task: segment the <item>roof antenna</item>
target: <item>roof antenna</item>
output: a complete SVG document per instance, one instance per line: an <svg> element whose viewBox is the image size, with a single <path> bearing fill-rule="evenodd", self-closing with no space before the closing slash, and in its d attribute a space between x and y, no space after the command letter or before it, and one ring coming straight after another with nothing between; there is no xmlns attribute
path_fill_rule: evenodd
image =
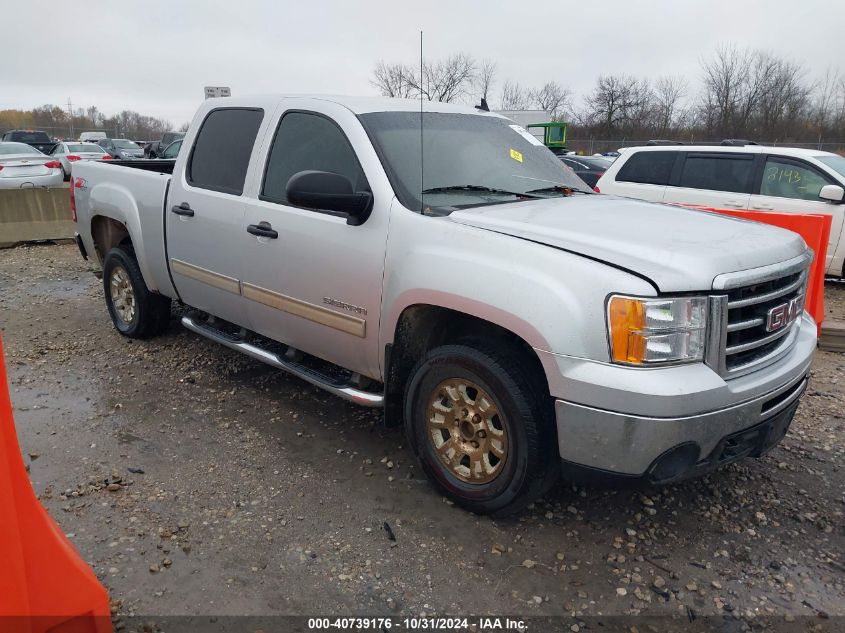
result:
<svg viewBox="0 0 845 633"><path fill-rule="evenodd" d="M490 111L487 103L486 98L482 97L480 101L480 105L476 105L475 108L481 111L485 111L488 112Z"/></svg>
<svg viewBox="0 0 845 633"><path fill-rule="evenodd" d="M424 203L424 161L423 138L423 83L424 79L423 70L424 65L423 58L423 32L421 29L420 34L420 80L419 84L420 100L420 151L421 173L420 193L421 209L421 213L424 213L425 206Z"/></svg>

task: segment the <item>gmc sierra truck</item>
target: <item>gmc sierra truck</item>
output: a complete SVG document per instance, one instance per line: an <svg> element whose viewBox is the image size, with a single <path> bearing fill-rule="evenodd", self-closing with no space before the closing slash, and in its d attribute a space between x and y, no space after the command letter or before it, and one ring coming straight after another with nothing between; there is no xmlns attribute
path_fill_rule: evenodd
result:
<svg viewBox="0 0 845 633"><path fill-rule="evenodd" d="M816 344L816 325L802 307L812 253L798 235L767 225L594 193L527 131L497 113L448 105L376 98L273 96L206 100L194 117L176 161L87 162L74 168L71 193L80 251L102 264L105 301L115 328L126 337L148 338L167 329L173 300L184 304L182 326L363 406L383 407L386 425L403 425L426 474L445 495L471 511L501 515L515 511L543 494L563 471L568 477L643 479L656 483L677 481L748 456L759 457L783 438L803 393Z"/></svg>

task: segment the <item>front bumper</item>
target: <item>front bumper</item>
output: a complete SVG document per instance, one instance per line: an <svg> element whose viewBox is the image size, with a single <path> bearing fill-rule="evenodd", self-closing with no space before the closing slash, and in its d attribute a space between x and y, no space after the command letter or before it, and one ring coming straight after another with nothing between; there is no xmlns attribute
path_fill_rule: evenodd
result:
<svg viewBox="0 0 845 633"><path fill-rule="evenodd" d="M741 457L762 454L783 436L806 386L809 369L816 346L816 324L805 314L794 347L778 361L747 375L726 381L702 364L651 370L640 370L564 357L541 357L549 375L550 364L562 371L556 378L549 380L555 403L560 457L567 465L584 467L607 474L647 477L655 481L671 481L694 475Z"/></svg>

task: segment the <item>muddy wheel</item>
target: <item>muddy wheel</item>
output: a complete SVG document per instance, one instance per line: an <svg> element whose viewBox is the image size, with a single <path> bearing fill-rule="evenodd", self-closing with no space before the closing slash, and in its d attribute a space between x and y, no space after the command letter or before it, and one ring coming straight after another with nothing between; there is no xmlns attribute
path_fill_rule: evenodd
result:
<svg viewBox="0 0 845 633"><path fill-rule="evenodd" d="M557 478L559 463L551 397L539 390L537 377L518 356L490 349L481 349L464 345L448 345L433 349L417 364L407 385L405 405L405 424L409 440L428 476L446 496L461 506L478 513L504 515L516 512L543 494Z"/></svg>
<svg viewBox="0 0 845 633"><path fill-rule="evenodd" d="M167 298L149 291L144 281L132 248L128 246L119 246L109 250L104 262L103 280L106 304L115 328L123 335L132 338L148 338L164 332L169 322L171 301Z"/></svg>

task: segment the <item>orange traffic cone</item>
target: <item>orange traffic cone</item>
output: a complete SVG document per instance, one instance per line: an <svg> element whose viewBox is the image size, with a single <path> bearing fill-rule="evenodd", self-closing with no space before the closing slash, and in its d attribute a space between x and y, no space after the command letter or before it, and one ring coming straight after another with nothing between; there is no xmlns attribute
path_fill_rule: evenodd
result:
<svg viewBox="0 0 845 633"><path fill-rule="evenodd" d="M0 340L0 560L4 568L0 571L0 631L12 633L104 633L112 631L108 597L105 589L37 499L28 478L16 436Z"/></svg>

